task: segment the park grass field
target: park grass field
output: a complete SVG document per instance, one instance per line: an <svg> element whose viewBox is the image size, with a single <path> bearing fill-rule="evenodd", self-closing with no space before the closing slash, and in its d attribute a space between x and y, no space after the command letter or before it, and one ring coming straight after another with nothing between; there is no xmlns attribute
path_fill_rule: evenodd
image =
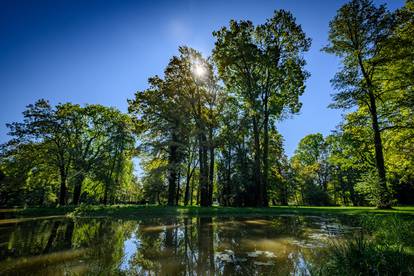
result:
<svg viewBox="0 0 414 276"><path fill-rule="evenodd" d="M374 214L395 214L414 217L414 206L395 207L385 210L372 207L340 207L326 206L322 207L308 206L274 206L267 208L233 207L223 207L217 206L209 207L187 206L179 206L175 207L151 205L82 205L77 207L73 206L58 207L52 208L27 208L5 209L0 209L0 219L13 218L24 218L54 216L93 217L135 218L146 216L180 216L184 215L195 216L199 215L210 216L227 216L260 215L270 216L277 215L351 215Z"/></svg>

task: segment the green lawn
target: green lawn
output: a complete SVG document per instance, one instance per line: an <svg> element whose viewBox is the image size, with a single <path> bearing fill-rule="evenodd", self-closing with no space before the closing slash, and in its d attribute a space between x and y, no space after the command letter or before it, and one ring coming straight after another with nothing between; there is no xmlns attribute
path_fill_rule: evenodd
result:
<svg viewBox="0 0 414 276"><path fill-rule="evenodd" d="M244 208L222 207L186 207L182 206L178 207L171 207L148 205L149 206L139 205L120 205L102 206L104 205L86 206L85 205L76 208L72 206L53 208L37 208L15 209L8 209L0 210L0 217L6 218L19 217L36 217L45 216L68 215L79 217L123 217L130 218L146 216L165 216L188 215L211 215L215 216L220 215L270 215L289 214L312 215L327 215L331 214L352 215L365 214L369 213L376 214L391 214L414 215L414 206L406 207L395 207L391 210L380 210L373 207L316 207L294 206L278 206L267 208Z"/></svg>

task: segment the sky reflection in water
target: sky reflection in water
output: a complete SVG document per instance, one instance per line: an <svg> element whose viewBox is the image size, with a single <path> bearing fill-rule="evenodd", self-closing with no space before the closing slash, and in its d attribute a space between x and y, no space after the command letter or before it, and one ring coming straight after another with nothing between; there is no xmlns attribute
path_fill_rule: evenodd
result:
<svg viewBox="0 0 414 276"><path fill-rule="evenodd" d="M305 275L309 273L310 264L317 265L318 255L334 239L345 239L358 229L349 226L342 218L331 218L292 216L273 217L182 217L146 218L135 220L93 219L54 219L29 221L0 224L0 274L24 274L28 273L42 275L85 274L168 275L223 275L242 274L246 275L277 274Z"/></svg>

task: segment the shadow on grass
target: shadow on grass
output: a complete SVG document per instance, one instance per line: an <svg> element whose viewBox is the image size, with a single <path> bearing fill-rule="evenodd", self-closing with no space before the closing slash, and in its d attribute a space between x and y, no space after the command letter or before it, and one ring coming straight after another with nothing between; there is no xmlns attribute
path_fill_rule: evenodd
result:
<svg viewBox="0 0 414 276"><path fill-rule="evenodd" d="M178 206L174 207L151 205L112 205L108 206L102 205L81 205L76 207L74 206L52 207L42 208L43 207L33 208L0 210L0 219L24 217L62 216L67 215L78 217L107 217L130 218L146 216L233 216L260 215L266 216L283 215L351 215L374 214L396 214L401 215L414 216L414 207L396 207L390 210L383 210L372 207L319 207L297 206L278 206L266 208L257 208L245 207L241 208L233 207L221 207L217 206L209 207L187 206Z"/></svg>

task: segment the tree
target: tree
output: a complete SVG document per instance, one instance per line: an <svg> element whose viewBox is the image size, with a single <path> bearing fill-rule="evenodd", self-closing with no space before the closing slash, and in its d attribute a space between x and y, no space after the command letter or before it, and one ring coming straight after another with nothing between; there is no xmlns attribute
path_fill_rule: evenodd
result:
<svg viewBox="0 0 414 276"><path fill-rule="evenodd" d="M353 206L363 205L365 202L361 194L360 194L355 191L355 187L362 177L364 172L371 171L371 162L375 162L372 156L372 150L366 148L365 137L362 133L361 129L352 128L344 123L339 128L339 130L326 137L325 141L327 149L327 161L329 165L330 184L332 185L332 195L334 202L343 205L349 205L351 202Z"/></svg>
<svg viewBox="0 0 414 276"><path fill-rule="evenodd" d="M312 205L325 205L329 204L328 192L327 183L328 185L329 173L327 160L326 143L321 133L307 135L301 139L294 155L291 160L292 165L297 175L300 187L300 193L302 198L302 202Z"/></svg>
<svg viewBox="0 0 414 276"><path fill-rule="evenodd" d="M130 117L126 115L114 110L111 111L110 118L111 125L107 130L106 134L110 142L105 144L102 149L102 153L92 168L93 170L93 178L102 182L104 191L102 200L105 205L109 201L114 202L115 192L116 190L121 188L122 184L126 184L131 181L127 180L133 173L128 169L132 167L131 158L134 153L135 140L132 134Z"/></svg>
<svg viewBox="0 0 414 276"><path fill-rule="evenodd" d="M167 149L169 193L168 205L175 205L178 201L179 182L180 169L186 155L187 145L195 136L198 144L198 164L200 169L199 178L201 201L201 206L211 206L212 198L214 174L214 139L219 110L218 106L220 94L220 88L217 84L217 79L214 74L212 65L195 50L184 46L179 48L179 56L174 56L170 61L165 70L163 79L157 76L149 79L150 88L144 91L136 93L135 99L129 102L129 110L136 118L137 129L144 141L144 146L148 145L155 152ZM187 158L193 158L191 154L187 154ZM208 159L210 153L210 164Z"/></svg>
<svg viewBox="0 0 414 276"><path fill-rule="evenodd" d="M10 129L9 135L16 137L7 143L11 146L18 147L32 142L33 141L38 141L45 146L44 150L49 153L50 159L48 159L59 171L60 178L59 201L59 205L65 205L66 201L67 187L67 179L71 162L71 156L69 150L73 139L67 118L65 105L59 105L55 108L52 108L48 101L41 99L34 104L28 105L26 110L23 112L24 118L23 123L15 122L7 125Z"/></svg>
<svg viewBox="0 0 414 276"><path fill-rule="evenodd" d="M170 83L156 76L149 79L150 88L144 91L135 93L135 99L129 101L129 112L134 115L138 133L143 139L142 148L148 147L156 155L160 154L164 155L167 154L168 164L168 205L176 205L175 201L178 169L181 162L180 152L182 152L183 145L182 141L186 139L183 132L185 124L185 118L186 114L183 109L179 108L180 102L182 98L178 91L172 87Z"/></svg>
<svg viewBox="0 0 414 276"><path fill-rule="evenodd" d="M0 206L16 206L25 204L36 205L48 204L56 200L50 195L55 192L55 186L56 182L54 178L56 177L55 168L50 161L50 157L44 149L45 145L41 144L39 145L29 142L22 144L14 144L11 140L9 143L2 145L0 160L0 166L2 174L2 178L0 181Z"/></svg>
<svg viewBox="0 0 414 276"><path fill-rule="evenodd" d="M185 96L185 102L187 105L189 113L194 124L193 134L196 135L198 142L199 174L200 206L211 206L213 199L213 193L215 149L215 132L218 124L222 94L221 88L218 84L218 80L214 73L213 66L210 62L201 55L201 53L191 48L183 46L179 48L180 56L174 59L171 63L171 67L177 74L171 75L171 79L179 88Z"/></svg>
<svg viewBox="0 0 414 276"><path fill-rule="evenodd" d="M187 146L186 155L186 182L184 196L184 205L187 206L189 202L190 198L192 198L192 193L190 189L192 179L199 161L197 158L196 146L196 142L194 138L190 138Z"/></svg>
<svg viewBox="0 0 414 276"><path fill-rule="evenodd" d="M218 186L219 194L218 199L221 205L228 206L256 206L255 202L253 164L251 148L250 130L251 126L251 121L247 116L245 111L241 108L241 104L234 95L228 95L225 106L223 110L221 124L218 136L218 164L217 168L218 180Z"/></svg>
<svg viewBox="0 0 414 276"><path fill-rule="evenodd" d="M31 205L38 205L49 204L54 195L58 194L58 204L63 205L68 202L68 187L73 187L73 194L72 203L76 204L80 202L84 180L89 183L95 181L89 190L94 198L99 197L99 193L94 190L102 179L96 176L101 175L103 167L108 168L107 164L115 161L117 166L114 170L120 172L122 165L128 163L132 166L131 160L132 156L125 154L133 149L134 141L129 129L126 125L127 118L116 109L104 107L100 105L90 105L83 107L69 103L59 104L53 107L46 100L39 100L24 111L24 122L16 122L8 125L13 139L2 146L1 165L6 171L9 182L19 181L19 191L23 192L23 201ZM56 192L56 178L60 179L59 191ZM123 156L121 163L119 161L119 156ZM115 181L110 185L118 185ZM15 162L19 159L19 165Z"/></svg>
<svg viewBox="0 0 414 276"><path fill-rule="evenodd" d="M187 84L192 85L191 81L185 71L189 69L183 66L183 60L177 57L173 57L165 70L165 76L163 80L157 76L149 79L150 88L141 92L137 92L134 100L129 100L129 112L135 116L136 120L137 130L144 142L143 147L147 146L156 154L159 152L167 151L168 167L168 205L175 205L179 169L183 160L185 149L185 145L189 138L189 133L192 127L191 114L187 96L192 93L186 93Z"/></svg>
<svg viewBox="0 0 414 276"><path fill-rule="evenodd" d="M158 158L153 156L145 157L141 156L141 166L144 172L142 179L143 189L143 196L146 202L162 205L166 201L168 200L168 188L166 178L166 174L168 165L166 160L162 158Z"/></svg>
<svg viewBox="0 0 414 276"><path fill-rule="evenodd" d="M407 0L405 6L395 11L395 28L390 36L384 44L384 48L380 57L382 62L379 74L379 80L381 84L381 89L387 91L387 101L393 102L394 112L397 107L409 112L408 116L413 116L414 104L414 92L413 88L414 80L414 56L413 52L414 46L414 38L412 34L414 31L414 1ZM399 124L394 124L393 128L413 128L412 120L405 121L401 120ZM395 120L402 112L397 112L395 117ZM407 119L405 115L403 118Z"/></svg>
<svg viewBox="0 0 414 276"><path fill-rule="evenodd" d="M251 21L231 21L228 28L224 27L212 34L217 38L213 52L213 57L218 67L218 72L228 89L234 92L243 99L245 109L249 110L249 116L252 121L254 146L254 165L256 189L256 206L268 206L267 186L269 167L269 127L285 113L296 113L300 108L299 97L304 91L304 82L309 75L304 69L305 62L302 56L303 52L307 51L310 45L310 39L306 38L300 26L296 24L293 16L288 12L281 10L275 12L272 18L268 19L265 24L255 27Z"/></svg>
<svg viewBox="0 0 414 276"><path fill-rule="evenodd" d="M287 156L285 155L283 145L283 138L281 134L274 128L270 130L269 157L270 165L271 163L269 174L269 197L274 205L280 204L283 205L288 205L289 199L291 197L293 190L289 182L289 170L290 168Z"/></svg>
<svg viewBox="0 0 414 276"><path fill-rule="evenodd" d="M386 172L383 150L383 144L381 136L381 127L377 108L378 102L382 96L383 91L380 88L379 81L377 77L378 70L383 62L381 58L385 43L392 33L394 25L394 21L393 17L386 9L383 5L376 8L370 0L354 0L342 6L330 24L329 40L330 44L322 50L340 56L343 61L343 66L342 71L338 72L332 82L334 86L338 91L333 97L335 103L330 106L341 108L349 108L355 106L367 106L371 119L371 123L373 135L373 142L375 149L375 158L382 198L377 206L381 208L389 208L391 204L390 193L387 187Z"/></svg>
<svg viewBox="0 0 414 276"><path fill-rule="evenodd" d="M414 193L414 159L412 154L414 142L414 40L414 1L408 0L403 7L395 11L395 28L389 38L386 42L380 58L384 61L379 70L378 77L380 84L380 89L384 91L379 105L382 122L381 130L384 141L385 155L387 158L387 178L394 194L399 203L404 204L412 204L412 200Z"/></svg>
<svg viewBox="0 0 414 276"><path fill-rule="evenodd" d="M69 127L73 137L73 141L69 148L73 162L72 164L74 172L72 176L74 189L73 190L73 204L78 205L81 199L83 182L88 177L92 177L94 169L100 169L96 165L100 162L114 157L109 153L116 144L121 136L124 140L121 142L124 143L118 150L123 150L119 154L124 154L127 150L125 142L131 139L127 133L128 129L124 123L125 119L118 110L100 105L89 105L82 107L73 104L68 115L68 119L70 123Z"/></svg>

